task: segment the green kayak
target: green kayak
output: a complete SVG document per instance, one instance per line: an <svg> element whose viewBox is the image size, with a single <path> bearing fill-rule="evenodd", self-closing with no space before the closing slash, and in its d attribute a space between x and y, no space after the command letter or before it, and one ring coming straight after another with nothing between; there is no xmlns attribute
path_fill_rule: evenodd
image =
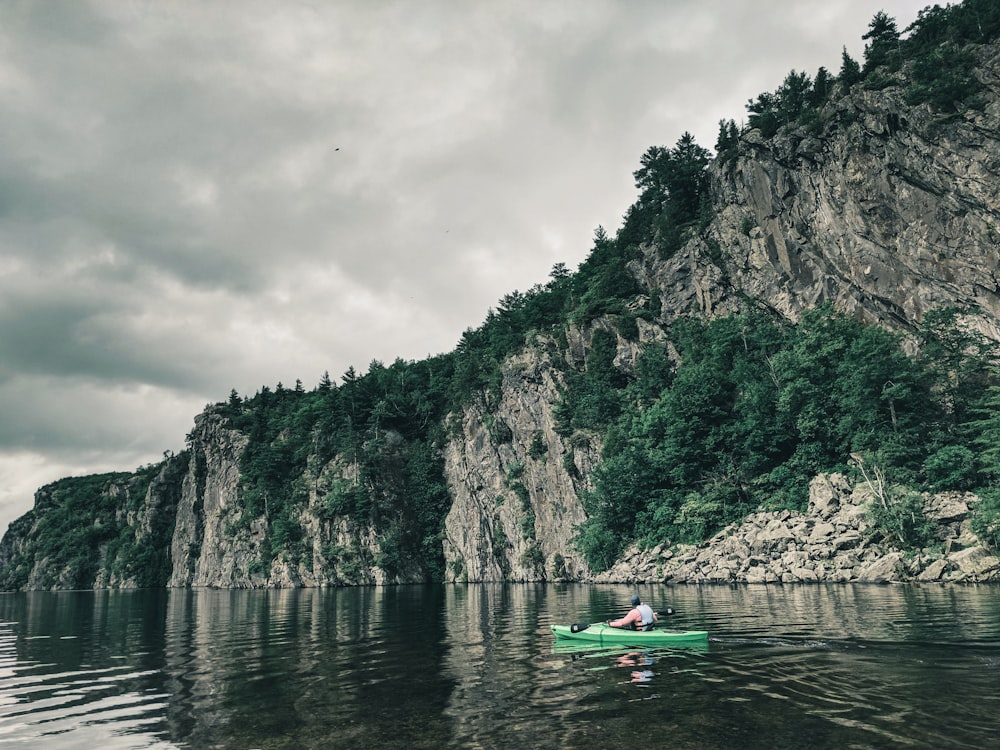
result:
<svg viewBox="0 0 1000 750"><path fill-rule="evenodd" d="M585 627L565 625L552 625L551 629L557 639L582 641L605 645L658 646L682 645L707 642L708 631L675 631L655 629L650 631L634 631L610 627L604 623L594 623Z"/></svg>

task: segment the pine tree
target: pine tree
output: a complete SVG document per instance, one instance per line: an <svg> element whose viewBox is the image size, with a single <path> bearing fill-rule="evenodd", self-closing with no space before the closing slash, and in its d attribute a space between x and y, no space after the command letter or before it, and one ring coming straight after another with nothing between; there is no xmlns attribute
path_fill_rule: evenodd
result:
<svg viewBox="0 0 1000 750"><path fill-rule="evenodd" d="M842 51L842 62L840 71L837 80L841 83L845 90L862 80L862 74L860 65L852 58L844 47Z"/></svg>
<svg viewBox="0 0 1000 750"><path fill-rule="evenodd" d="M880 66L886 65L892 70L898 70L900 63L900 35L895 20L880 10L873 18L869 25L869 31L861 38L870 42L865 48L865 59L864 72L867 73Z"/></svg>

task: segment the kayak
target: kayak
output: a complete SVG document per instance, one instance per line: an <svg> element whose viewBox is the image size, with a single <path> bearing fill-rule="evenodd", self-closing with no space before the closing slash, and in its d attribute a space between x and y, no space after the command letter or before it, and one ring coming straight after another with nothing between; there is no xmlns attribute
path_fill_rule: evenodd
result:
<svg viewBox="0 0 1000 750"><path fill-rule="evenodd" d="M648 631L635 631L610 627L604 623L595 623L587 626L552 625L551 629L557 639L583 641L605 645L664 646L694 644L707 642L709 632L700 630L675 631L656 629Z"/></svg>

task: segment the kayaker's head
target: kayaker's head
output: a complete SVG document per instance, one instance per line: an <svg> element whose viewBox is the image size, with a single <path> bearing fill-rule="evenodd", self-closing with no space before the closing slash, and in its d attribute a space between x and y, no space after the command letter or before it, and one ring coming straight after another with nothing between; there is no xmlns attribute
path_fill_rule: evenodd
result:
<svg viewBox="0 0 1000 750"><path fill-rule="evenodd" d="M641 602L641 600L639 596L635 595L633 595L631 599L631 602L632 606L638 606Z"/></svg>

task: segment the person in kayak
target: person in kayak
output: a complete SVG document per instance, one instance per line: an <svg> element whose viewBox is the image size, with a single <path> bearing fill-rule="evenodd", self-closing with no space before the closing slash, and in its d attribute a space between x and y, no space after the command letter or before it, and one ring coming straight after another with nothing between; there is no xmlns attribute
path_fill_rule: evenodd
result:
<svg viewBox="0 0 1000 750"><path fill-rule="evenodd" d="M639 596L634 595L631 600L633 609L621 619L606 622L611 627L632 630L652 630L658 619L657 615L653 611L648 605L642 603Z"/></svg>

